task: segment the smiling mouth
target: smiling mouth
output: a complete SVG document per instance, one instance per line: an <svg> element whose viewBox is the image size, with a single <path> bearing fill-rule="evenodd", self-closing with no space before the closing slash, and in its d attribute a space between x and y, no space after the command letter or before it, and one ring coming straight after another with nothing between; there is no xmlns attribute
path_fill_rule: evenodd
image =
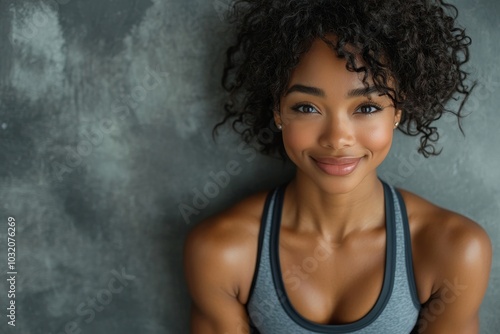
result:
<svg viewBox="0 0 500 334"><path fill-rule="evenodd" d="M336 176L344 176L350 174L355 170L359 163L362 158L348 157L340 157L338 158L312 158L315 163L318 167L322 171L329 175Z"/></svg>

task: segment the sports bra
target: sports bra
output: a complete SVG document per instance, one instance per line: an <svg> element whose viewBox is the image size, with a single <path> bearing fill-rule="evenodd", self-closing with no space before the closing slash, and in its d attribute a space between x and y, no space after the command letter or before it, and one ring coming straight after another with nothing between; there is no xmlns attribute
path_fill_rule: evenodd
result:
<svg viewBox="0 0 500 334"><path fill-rule="evenodd" d="M350 323L336 324L324 324L316 323L305 318L298 313L288 299L284 285L279 262L279 235L284 193L287 184L281 185L269 193L266 199L262 217L258 240L258 249L256 267L251 285L249 297L246 307L250 322L251 333L270 334L334 333L393 334L410 333L416 325L421 306L418 297L413 272L410 235L407 215L405 205L401 195L395 188L381 180L384 188L384 197L386 217L386 251L384 277L381 291L375 304L367 314L358 320Z"/></svg>

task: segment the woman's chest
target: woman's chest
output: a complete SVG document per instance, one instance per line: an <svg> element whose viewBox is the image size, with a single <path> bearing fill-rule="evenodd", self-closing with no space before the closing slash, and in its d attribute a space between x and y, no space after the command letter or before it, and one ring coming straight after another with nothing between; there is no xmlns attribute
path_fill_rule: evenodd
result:
<svg viewBox="0 0 500 334"><path fill-rule="evenodd" d="M387 259L385 235L383 231L374 231L373 233L361 234L346 240L341 244L333 244L326 240L302 241L287 237L286 233L281 239L279 248L278 261L285 290L290 302L297 312L307 319L319 323L325 324L354 322L367 314L377 302L383 288ZM430 295L432 284L428 278L427 269L422 265L422 261L417 261L414 265L415 277L418 295L421 302L427 300ZM417 250L419 245L414 245Z"/></svg>

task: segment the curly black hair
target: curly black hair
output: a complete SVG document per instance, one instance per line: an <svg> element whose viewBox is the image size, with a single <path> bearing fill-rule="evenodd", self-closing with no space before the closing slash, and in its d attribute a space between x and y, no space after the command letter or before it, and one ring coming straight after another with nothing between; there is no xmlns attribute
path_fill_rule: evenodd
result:
<svg viewBox="0 0 500 334"><path fill-rule="evenodd" d="M456 23L458 12L456 7L443 1L417 0L235 0L229 8L227 19L235 33L236 42L227 49L221 86L229 93L224 105L225 113L223 120L215 125L213 134L217 134L217 128L233 117L232 126L248 144L253 141L259 142L261 153L272 154L278 151L286 159L281 136L262 136L262 131L273 126L273 113L286 89L293 69L298 65L301 56L308 51L316 38L320 38L332 48L338 56L347 60L346 68L350 71L363 72L363 83L368 86L366 79L371 78L375 87L389 96L397 109L403 110L399 130L408 135L414 136L421 135L418 151L426 157L439 154L433 144L439 140L438 128L430 125L445 113L451 113L457 116L459 128L463 132L460 122L462 109L476 83L467 84L468 75L463 66L469 59L470 37ZM447 109L446 104L452 99L460 102L458 110ZM330 33L337 37L335 43L325 37ZM361 56L363 65L356 65L355 58ZM396 85L389 85L391 78Z"/></svg>

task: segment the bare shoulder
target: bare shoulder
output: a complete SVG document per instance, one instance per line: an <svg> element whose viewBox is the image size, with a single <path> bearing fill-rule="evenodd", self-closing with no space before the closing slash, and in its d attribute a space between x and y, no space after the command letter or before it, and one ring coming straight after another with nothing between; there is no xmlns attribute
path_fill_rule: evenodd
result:
<svg viewBox="0 0 500 334"><path fill-rule="evenodd" d="M490 271L492 254L492 247L490 238L482 226L466 216L438 206L425 199L411 192L402 189L398 189L402 195L406 205L411 234L414 262L417 280L420 272L420 280L423 284L432 282L432 293L436 293L442 285L444 281L460 277L467 277L471 280L475 279L485 285Z"/></svg>
<svg viewBox="0 0 500 334"><path fill-rule="evenodd" d="M436 239L440 242L450 242L458 246L465 246L469 242L474 242L485 243L487 246L491 244L489 237L484 229L481 225L469 218L463 215L436 205L424 198L404 189L398 189L403 196L407 209L409 221L414 224L419 233L429 237L434 236L428 239Z"/></svg>
<svg viewBox="0 0 500 334"><path fill-rule="evenodd" d="M256 261L257 245L263 207L268 191L261 191L242 200L226 210L203 221L191 229L184 244L184 267L188 286L192 295L204 294L200 289L207 289L207 284L215 285L230 296L244 301L245 297L244 288L250 285Z"/></svg>

